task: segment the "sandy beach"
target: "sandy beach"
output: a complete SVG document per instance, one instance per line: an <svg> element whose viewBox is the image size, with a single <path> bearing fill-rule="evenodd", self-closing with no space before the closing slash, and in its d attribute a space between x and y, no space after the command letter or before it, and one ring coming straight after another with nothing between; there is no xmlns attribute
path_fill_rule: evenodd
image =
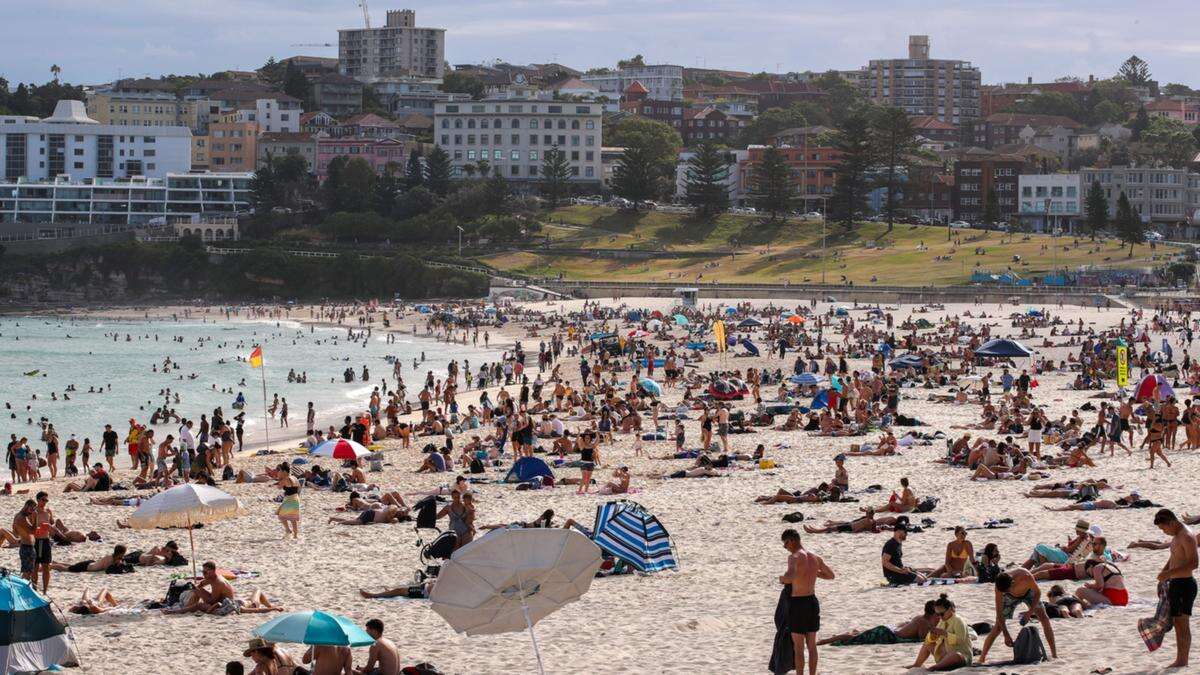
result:
<svg viewBox="0 0 1200 675"><path fill-rule="evenodd" d="M879 437L877 432L861 437L833 438L755 427L756 433L730 436L731 450L749 453L761 442L777 468L736 468L716 478L656 480L645 475L689 467L693 461L634 457L634 436L617 434L615 444L603 446L602 482L618 464L630 466L635 500L657 515L678 547L679 570L597 579L584 597L537 624L537 634L548 673L765 673L775 631L772 620L787 555L780 543L784 514L800 510L806 523L853 519L861 506L882 503L905 476L918 496L937 495L941 503L925 516L937 521L905 542L905 564L937 568L955 525L979 526L989 519L1011 518L1012 527L970 531L976 552L995 542L1005 563L1021 563L1037 543L1062 544L1080 516L1101 527L1111 546L1132 555L1120 565L1132 598L1128 607L1091 610L1086 618L1054 621L1060 659L1019 671L1085 673L1109 667L1116 673L1156 671L1174 657L1173 635L1161 651L1148 654L1135 623L1155 613L1155 578L1167 552L1125 549L1130 540L1164 538L1152 523L1154 509L1055 513L1043 509L1066 501L1024 498L1031 481L970 481L967 469L933 462L945 455L945 441L902 449L896 456L851 458L846 461L855 502L759 506L753 498L783 489L803 490L833 477L833 455ZM305 489L300 541L286 540L275 514L277 487L227 482L218 485L243 501L249 515L195 531L198 558L257 575L232 582L240 596L259 588L286 609L322 609L339 612L361 623L380 617L407 664L428 661L447 673L522 673L534 670L527 634L471 638L457 634L422 600L364 600L357 591L405 585L419 567L417 535L410 523L353 528L325 523L347 499L344 493ZM221 673L227 660L240 659L252 629L272 615L164 616L157 611L126 610L97 616L69 616L85 673ZM919 613L924 602L947 592L967 623L994 619L992 586L975 584L897 588L881 588L880 549L891 533L803 535L804 546L824 557L838 577L817 586L822 605L822 635L902 622ZM1183 514L1200 510L1194 498L1200 458L1195 451L1167 452L1174 466L1149 469L1144 449L1128 457L1119 449L1115 457L1096 457L1096 469L1051 469L1051 481L1104 477L1122 489L1110 491L1111 498L1137 488L1145 498ZM105 541L55 548L55 560L67 562L101 557L117 543L144 550L174 537L186 548L187 532L117 529L116 521L132 513L132 507L90 505L87 494L60 494L64 480L48 486L51 507L72 529L100 531ZM477 525L531 520L547 508L590 525L603 496L577 494L573 485L519 493L510 484L477 484ZM108 588L124 603L161 599L176 568L149 567L124 575L54 573L48 596L65 609L86 589ZM914 660L918 644L821 648L821 672L900 673ZM403 493L430 490L453 482L454 473L416 474L425 438L404 451L395 440L382 441L387 464L368 480ZM901 389L900 411L927 424L919 431L957 436L951 426L979 422L980 406L929 402L927 396L947 389ZM1034 400L1051 419L1069 415L1098 392L1071 390L1072 374L1040 374ZM986 311L991 318L963 321L993 324L993 335L1016 334L1008 315L1026 311L1025 305L950 306L915 315L911 306L889 309L898 324L911 315L937 323L943 317ZM1130 309L1094 310L1068 306L1045 308L1062 321L1099 331L1131 319ZM777 367L790 375L793 359L765 356L761 357L707 356L698 371ZM492 349L506 349L518 338L533 353L552 330L531 338L519 320L491 333ZM1023 340L1038 356L1064 359L1078 348L1041 346L1048 329L1039 329L1037 338ZM234 466L255 472L289 457L242 455ZM104 310L109 317L169 316L182 309ZM528 304L537 311L565 313L580 309L582 301ZM670 310L670 299L622 299L631 308ZM0 513L14 515L27 495L0 496ZM673 452L672 441L646 441L650 457ZM688 446L696 447L700 432L694 410L687 426ZM0 549L0 565L18 569L16 549ZM577 358L562 358L562 374L578 381ZM117 478L130 477L128 454L120 452ZM478 402L479 390L459 391L460 406ZM1000 661L1011 655L1000 641L989 660ZM666 389L664 403L678 404L682 389ZM421 384L407 371L410 401ZM798 300L776 299L774 307L796 308ZM851 369L870 368L867 359L851 359ZM851 308L850 319L866 321L866 312ZM356 666L365 662L366 648L355 650ZM127 411L114 411L114 425L128 417ZM502 479L508 464L486 475ZM862 493L872 483L883 486L882 492ZM744 400L735 407L751 411L754 401ZM304 424L298 405L292 418ZM971 431L995 439L995 432ZM399 322L408 331L412 317Z"/></svg>

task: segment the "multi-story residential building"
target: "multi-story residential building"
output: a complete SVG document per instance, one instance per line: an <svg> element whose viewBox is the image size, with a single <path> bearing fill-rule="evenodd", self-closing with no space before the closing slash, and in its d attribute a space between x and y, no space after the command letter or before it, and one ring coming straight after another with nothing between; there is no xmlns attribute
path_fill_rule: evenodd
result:
<svg viewBox="0 0 1200 675"><path fill-rule="evenodd" d="M257 165L259 128L257 122L243 121L235 114L231 114L209 124L208 145L208 163L212 170L242 172L255 170Z"/></svg>
<svg viewBox="0 0 1200 675"><path fill-rule="evenodd" d="M918 135L932 142L941 144L943 148L954 147L960 142L960 129L955 125L944 121L933 115L918 115L911 118L910 123Z"/></svg>
<svg viewBox="0 0 1200 675"><path fill-rule="evenodd" d="M317 109L335 116L359 113L362 109L362 102L364 85L359 81L336 72L323 71L308 77L312 88L313 101Z"/></svg>
<svg viewBox="0 0 1200 675"><path fill-rule="evenodd" d="M187 173L169 173L160 178L138 178L115 180L107 178L67 179L36 181L0 180L0 223L69 223L111 226L113 232L131 225L142 225L192 217L230 216L251 211L250 173L199 174Z"/></svg>
<svg viewBox="0 0 1200 675"><path fill-rule="evenodd" d="M601 181L602 105L594 101L556 101L549 98L522 98L491 99L461 103L437 103L434 117L434 137L436 144L450 154L456 175L461 175L462 167L485 159L506 177L516 181L538 179L544 152L556 147L565 154L575 181Z"/></svg>
<svg viewBox="0 0 1200 675"><path fill-rule="evenodd" d="M1057 229L1067 233L1074 233L1083 214L1083 200L1084 190L1080 173L1054 173L1050 174L1022 174L1018 177L1019 191L1019 218L1036 232L1051 232Z"/></svg>
<svg viewBox="0 0 1200 675"><path fill-rule="evenodd" d="M409 153L415 146L412 142L389 138L326 137L322 136L316 139L316 174L319 181L324 181L328 174L329 164L338 157L360 158L368 162L378 175L390 170L399 175L404 172Z"/></svg>
<svg viewBox="0 0 1200 675"><path fill-rule="evenodd" d="M981 106L980 116L986 118L996 113L1005 112L1015 105L1042 94L1051 93L1065 94L1074 98L1082 104L1094 85L1094 78L1089 76L1088 81L1068 80L1059 82L1035 83L1029 77L1026 83L1009 83L998 85L982 85L980 96Z"/></svg>
<svg viewBox="0 0 1200 675"><path fill-rule="evenodd" d="M734 118L711 106L706 106L701 108L690 108L684 111L681 133L684 145L691 146L705 141L709 141L724 144L735 140L741 132L743 124L741 120Z"/></svg>
<svg viewBox="0 0 1200 675"><path fill-rule="evenodd" d="M303 133L315 134L324 132L329 134L333 128L337 126L337 119L331 115L325 112L306 112L301 115L300 122L300 131Z"/></svg>
<svg viewBox="0 0 1200 675"><path fill-rule="evenodd" d="M627 88L634 82L640 82L647 90L649 99L663 101L683 101L683 67L674 65L648 65L646 66L632 66L602 73L586 74L579 78L584 82L598 89L602 95L615 100L620 98Z"/></svg>
<svg viewBox="0 0 1200 675"><path fill-rule="evenodd" d="M406 135L398 123L380 116L373 113L361 113L343 118L327 130L330 136L350 136L366 138L397 138Z"/></svg>
<svg viewBox="0 0 1200 675"><path fill-rule="evenodd" d="M1059 127L1071 134L1082 126L1070 118L1062 116L1016 113L995 113L974 125L974 144L985 148L996 148L1003 145L1026 144L1031 142L1034 135L1041 130L1052 127Z"/></svg>
<svg viewBox="0 0 1200 675"><path fill-rule="evenodd" d="M742 163L747 161L749 157L749 150L741 149L728 151L727 157L729 164L729 169L721 183L726 189L729 195L731 204L741 205L746 201L749 188L742 185L741 181L747 177L739 168ZM675 186L675 198L681 201L686 197L689 165L696 153L692 151L681 151L676 165Z"/></svg>
<svg viewBox="0 0 1200 675"><path fill-rule="evenodd" d="M954 167L953 209L955 218L975 223L982 222L989 196L995 192L999 219L1004 222L1017 212L1018 178L1025 164L1024 158L1020 156L993 153L980 149L971 149L961 154Z"/></svg>
<svg viewBox="0 0 1200 675"><path fill-rule="evenodd" d="M96 90L90 93L86 104L88 116L103 124L158 127L171 126L194 126L196 114L195 102L179 100L173 92L158 90L124 90L115 87Z"/></svg>
<svg viewBox="0 0 1200 675"><path fill-rule="evenodd" d="M803 127L796 127L781 130L769 139L772 145L799 147L820 145L820 138L836 132L834 128L818 125Z"/></svg>
<svg viewBox="0 0 1200 675"><path fill-rule="evenodd" d="M1120 195L1124 192L1132 207L1145 223L1177 223L1186 219L1200 201L1192 188L1194 174L1190 174L1186 169L1134 167L1089 168L1081 169L1082 181L1082 190L1086 193L1094 182L1099 182L1109 204L1109 214L1114 216Z"/></svg>
<svg viewBox="0 0 1200 675"><path fill-rule="evenodd" d="M191 147L191 169L194 171L207 171L210 169L208 149L210 139L208 135L193 135Z"/></svg>
<svg viewBox="0 0 1200 675"><path fill-rule="evenodd" d="M298 132L302 112L300 100L283 93L239 88L219 91L212 94L208 102L209 119L220 116L227 120L230 114L236 115L237 121L256 123L261 133L272 132Z"/></svg>
<svg viewBox="0 0 1200 675"><path fill-rule="evenodd" d="M1161 117L1177 121L1193 126L1200 124L1200 102L1195 97L1179 96L1155 99L1145 106L1148 115L1152 117Z"/></svg>
<svg viewBox="0 0 1200 675"><path fill-rule="evenodd" d="M259 166L269 157L276 158L292 155L300 156L305 159L306 168L309 173L314 173L317 159L317 137L307 133L292 133L277 132L261 134L257 140L257 159Z"/></svg>
<svg viewBox="0 0 1200 675"><path fill-rule="evenodd" d="M872 60L864 68L859 81L860 89L866 97L877 103L899 107L910 115L932 115L943 121L957 125L964 121L980 117L980 70L964 60L930 59L929 36L914 35L909 37L909 55L907 59L886 59Z"/></svg>
<svg viewBox="0 0 1200 675"><path fill-rule="evenodd" d="M444 76L445 29L416 27L415 12L411 10L392 10L387 12L385 25L379 28L339 29L339 71L366 84L389 80L415 78L440 79Z"/></svg>
<svg viewBox="0 0 1200 675"><path fill-rule="evenodd" d="M684 109L683 101L659 100L651 99L649 90L638 81L634 81L627 86L622 94L619 106L620 111L662 122L682 133Z"/></svg>
<svg viewBox="0 0 1200 675"><path fill-rule="evenodd" d="M908 163L902 188L903 192L902 208L910 214L935 221L948 222L953 216L954 173L945 169L941 162L912 158Z"/></svg>
<svg viewBox="0 0 1200 675"><path fill-rule="evenodd" d="M810 146L804 147L778 147L790 169L792 182L800 210L826 212L827 200L831 198L836 180L836 171L840 161L840 153L833 147ZM743 189L743 199L747 198L755 183L755 172L768 146L752 145L747 148L745 156L737 162L738 183Z"/></svg>
<svg viewBox="0 0 1200 675"><path fill-rule="evenodd" d="M324 73L338 72L339 67L338 58L297 55L281 59L279 63L286 67L291 66L303 74L311 80L315 77Z"/></svg>
<svg viewBox="0 0 1200 675"><path fill-rule="evenodd" d="M185 172L191 168L191 131L185 126L156 127L102 124L86 116L84 103L80 101L59 100L52 116L40 120L34 117L0 116L0 165L3 177L9 180L54 180L67 175L72 181L93 178L126 178L136 176L162 177L171 172Z"/></svg>

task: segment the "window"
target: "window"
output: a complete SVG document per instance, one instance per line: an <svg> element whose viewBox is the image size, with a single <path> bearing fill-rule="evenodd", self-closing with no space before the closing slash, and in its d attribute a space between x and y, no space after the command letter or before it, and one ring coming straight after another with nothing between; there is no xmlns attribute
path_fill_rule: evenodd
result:
<svg viewBox="0 0 1200 675"><path fill-rule="evenodd" d="M482 129L488 129L489 127L489 120L487 119L482 119L479 123L479 127Z"/></svg>
<svg viewBox="0 0 1200 675"><path fill-rule="evenodd" d="M577 120L572 120L571 123L570 128L573 130L578 130L580 129L580 125L579 120L575 119Z"/></svg>
<svg viewBox="0 0 1200 675"><path fill-rule="evenodd" d="M551 145L553 142L552 136L550 135L543 135L543 144L546 145Z"/></svg>
<svg viewBox="0 0 1200 675"><path fill-rule="evenodd" d="M146 149L143 153L145 157L154 157L156 154L156 150L152 149ZM79 153L77 154L81 154L83 153Z"/></svg>
<svg viewBox="0 0 1200 675"><path fill-rule="evenodd" d="M538 150L530 150L528 153L528 159L531 161L538 161Z"/></svg>
<svg viewBox="0 0 1200 675"><path fill-rule="evenodd" d="M594 167L590 166L586 166L584 173L585 177L591 178L594 177Z"/></svg>
<svg viewBox="0 0 1200 675"><path fill-rule="evenodd" d="M82 162L77 161L73 163L73 165L74 169L81 170L84 168L84 163Z"/></svg>
<svg viewBox="0 0 1200 675"><path fill-rule="evenodd" d="M476 138L474 134L471 134L467 135L467 144L470 145L474 145L476 140Z"/></svg>
<svg viewBox="0 0 1200 675"><path fill-rule="evenodd" d="M580 137L577 135L572 135L571 138L571 145L577 148L580 144Z"/></svg>
<svg viewBox="0 0 1200 675"><path fill-rule="evenodd" d="M442 135L441 136L441 140L440 144L444 146L449 144L449 135L444 134Z"/></svg>
<svg viewBox="0 0 1200 675"><path fill-rule="evenodd" d="M594 145L594 136L589 135L585 137L585 145L589 147L593 147Z"/></svg>
<svg viewBox="0 0 1200 675"><path fill-rule="evenodd" d="M459 112L459 105L447 105L445 108L445 112L450 113L455 113Z"/></svg>
<svg viewBox="0 0 1200 675"><path fill-rule="evenodd" d="M547 107L549 113L562 113L562 105L551 105Z"/></svg>
<svg viewBox="0 0 1200 675"><path fill-rule="evenodd" d="M461 145L462 143L462 135L455 135L454 138L454 144L457 145Z"/></svg>
<svg viewBox="0 0 1200 675"><path fill-rule="evenodd" d="M534 118L529 121L529 128L532 129L537 129L539 126L539 120L536 118Z"/></svg>
<svg viewBox="0 0 1200 675"><path fill-rule="evenodd" d="M585 154L585 160L588 161L594 161L594 152L592 151L586 151Z"/></svg>
<svg viewBox="0 0 1200 675"><path fill-rule="evenodd" d="M472 118L467 120L467 127L468 129L472 129L476 128L476 119Z"/></svg>
<svg viewBox="0 0 1200 675"><path fill-rule="evenodd" d="M585 128L589 130L594 130L595 126L595 121L590 119L585 122Z"/></svg>
<svg viewBox="0 0 1200 675"><path fill-rule="evenodd" d="M529 176L538 176L538 165L532 165L528 167L527 172Z"/></svg>
<svg viewBox="0 0 1200 675"><path fill-rule="evenodd" d="M576 114L590 114L590 106L576 106Z"/></svg>
<svg viewBox="0 0 1200 675"><path fill-rule="evenodd" d="M537 145L539 140L539 136L535 134L529 134L529 145Z"/></svg>
<svg viewBox="0 0 1200 675"><path fill-rule="evenodd" d="M557 120L557 128L561 130L566 128L566 120L562 119L558 119L560 120Z"/></svg>
<svg viewBox="0 0 1200 675"><path fill-rule="evenodd" d="M511 137L511 144L514 145L519 145L520 143L520 135L518 134L512 134Z"/></svg>
<svg viewBox="0 0 1200 675"><path fill-rule="evenodd" d="M496 149L493 152L493 159L498 161L503 159L503 154L502 150Z"/></svg>
<svg viewBox="0 0 1200 675"><path fill-rule="evenodd" d="M461 160L463 156L463 152L460 150L455 150L454 153L454 160Z"/></svg>
<svg viewBox="0 0 1200 675"><path fill-rule="evenodd" d="M74 149L73 150L73 155L76 156L83 156L85 151L81 148L76 148Z"/></svg>
<svg viewBox="0 0 1200 675"><path fill-rule="evenodd" d="M519 150L510 150L510 160L515 161L519 161L521 157L520 156L521 154Z"/></svg>
<svg viewBox="0 0 1200 675"><path fill-rule="evenodd" d="M519 175L520 171L518 170L520 169L519 165L511 165L510 170L511 175L515 175L513 176Z"/></svg>
<svg viewBox="0 0 1200 675"><path fill-rule="evenodd" d="M516 118L513 118L510 122L510 128L517 129L515 128L520 128L520 120Z"/></svg>
<svg viewBox="0 0 1200 675"><path fill-rule="evenodd" d="M152 136L147 136L143 138L144 143L151 144L156 142L156 138Z"/></svg>
<svg viewBox="0 0 1200 675"><path fill-rule="evenodd" d="M573 161L578 161L579 159L579 151L571 151L571 155L570 159Z"/></svg>
<svg viewBox="0 0 1200 675"><path fill-rule="evenodd" d="M475 160L476 158L476 150L470 149L469 149L466 156L468 160Z"/></svg>

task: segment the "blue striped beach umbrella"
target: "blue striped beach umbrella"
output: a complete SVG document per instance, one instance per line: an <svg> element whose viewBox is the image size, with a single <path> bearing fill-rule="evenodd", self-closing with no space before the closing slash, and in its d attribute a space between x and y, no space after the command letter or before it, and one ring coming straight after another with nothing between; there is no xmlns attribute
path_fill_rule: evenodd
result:
<svg viewBox="0 0 1200 675"><path fill-rule="evenodd" d="M654 572L678 567L673 546L669 534L656 517L639 504L626 500L608 502L598 507L595 526L593 532L593 540L602 550L632 565L641 572Z"/></svg>
<svg viewBox="0 0 1200 675"><path fill-rule="evenodd" d="M68 656L70 647L64 626L52 612L49 600L33 589L25 579L12 575L4 568L0 574L0 661L4 664L3 673L24 672L35 672L48 669L58 664Z"/></svg>

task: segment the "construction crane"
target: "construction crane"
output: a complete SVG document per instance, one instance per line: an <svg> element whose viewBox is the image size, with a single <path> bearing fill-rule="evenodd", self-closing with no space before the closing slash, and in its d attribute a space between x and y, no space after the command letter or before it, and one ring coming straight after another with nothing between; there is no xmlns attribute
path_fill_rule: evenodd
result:
<svg viewBox="0 0 1200 675"><path fill-rule="evenodd" d="M336 48L338 45L331 43L296 43L289 45L292 47L315 47Z"/></svg>
<svg viewBox="0 0 1200 675"><path fill-rule="evenodd" d="M371 25L369 15L369 11L368 7L367 0L359 0L358 5L362 8L364 21L366 29L371 30Z"/></svg>

